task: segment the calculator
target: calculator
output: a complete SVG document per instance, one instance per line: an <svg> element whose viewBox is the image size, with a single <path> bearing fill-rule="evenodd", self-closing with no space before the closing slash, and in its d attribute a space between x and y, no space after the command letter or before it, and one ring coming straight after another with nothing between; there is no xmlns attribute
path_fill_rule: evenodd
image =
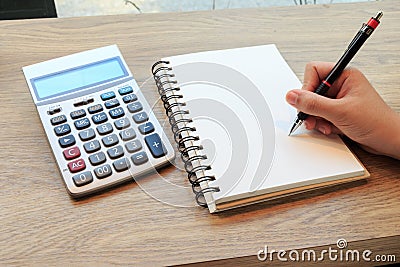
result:
<svg viewBox="0 0 400 267"><path fill-rule="evenodd" d="M116 45L111 45L23 67L25 77L62 177L69 193L74 197L81 197L143 175L170 163L175 156L174 151L161 126L141 91Z"/></svg>

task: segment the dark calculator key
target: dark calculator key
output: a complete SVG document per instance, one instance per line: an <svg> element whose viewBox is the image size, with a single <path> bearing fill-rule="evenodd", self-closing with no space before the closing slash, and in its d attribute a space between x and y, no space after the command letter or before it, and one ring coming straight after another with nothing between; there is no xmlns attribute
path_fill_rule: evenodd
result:
<svg viewBox="0 0 400 267"><path fill-rule="evenodd" d="M138 126L139 130L143 135L148 134L154 131L154 127L152 123L151 122L147 122L141 125Z"/></svg>
<svg viewBox="0 0 400 267"><path fill-rule="evenodd" d="M106 123L101 125L100 125L96 128L98 132L100 135L104 135L112 132L113 130L113 128L111 124L110 123Z"/></svg>
<svg viewBox="0 0 400 267"><path fill-rule="evenodd" d="M77 130L81 130L86 128L90 126L90 122L88 118L84 118L82 119L76 120L74 123Z"/></svg>
<svg viewBox="0 0 400 267"><path fill-rule="evenodd" d="M81 110L72 111L70 114L70 115L72 119L76 119L86 116L86 113L84 109L79 109Z"/></svg>
<svg viewBox="0 0 400 267"><path fill-rule="evenodd" d="M119 133L120 136L123 141L127 141L135 138L136 137L136 133L133 128L129 128L129 129L124 130Z"/></svg>
<svg viewBox="0 0 400 267"><path fill-rule="evenodd" d="M90 183L93 182L93 177L90 171L86 171L86 172L81 173L73 176L72 178L74 182L75 185L79 187Z"/></svg>
<svg viewBox="0 0 400 267"><path fill-rule="evenodd" d="M99 112L103 110L103 108L101 104L98 104L88 107L88 111L90 114L94 114Z"/></svg>
<svg viewBox="0 0 400 267"><path fill-rule="evenodd" d="M113 165L115 169L117 172L121 172L126 170L130 168L130 166L131 166L129 161L128 158L123 158L121 159L120 159L114 162Z"/></svg>
<svg viewBox="0 0 400 267"><path fill-rule="evenodd" d="M119 130L126 128L130 126L130 123L129 119L125 117L126 118L123 118L119 119L114 122L115 127Z"/></svg>
<svg viewBox="0 0 400 267"><path fill-rule="evenodd" d="M104 101L114 98L115 98L116 95L115 94L113 91L112 91L105 93L101 94L101 99Z"/></svg>
<svg viewBox="0 0 400 267"><path fill-rule="evenodd" d="M106 122L108 120L107 116L105 112L102 112L98 114L92 116L92 121L96 124L98 124Z"/></svg>
<svg viewBox="0 0 400 267"><path fill-rule="evenodd" d="M153 157L158 158L164 156L167 152L161 140L160 136L156 133L155 133L145 137L145 141L153 156Z"/></svg>
<svg viewBox="0 0 400 267"><path fill-rule="evenodd" d="M142 110L143 108L142 104L138 101L137 102L131 103L127 105L128 110L132 113L134 113Z"/></svg>
<svg viewBox="0 0 400 267"><path fill-rule="evenodd" d="M97 140L93 140L93 141L85 143L84 146L85 151L88 153L92 153L97 151L100 150L101 147L99 141Z"/></svg>
<svg viewBox="0 0 400 267"><path fill-rule="evenodd" d="M148 161L148 157L146 153L143 151L141 152L140 152L131 156L131 158L132 162L136 165L140 165L146 163Z"/></svg>
<svg viewBox="0 0 400 267"><path fill-rule="evenodd" d="M117 145L119 146L113 147L107 150L107 152L108 156L112 159L115 159L120 157L124 155L124 151L122 147L123 146Z"/></svg>
<svg viewBox="0 0 400 267"><path fill-rule="evenodd" d="M70 160L77 158L81 155L81 153L78 147L76 146L71 148L65 149L63 152L63 156L64 154L65 159Z"/></svg>
<svg viewBox="0 0 400 267"><path fill-rule="evenodd" d="M110 116L114 119L120 118L121 117L125 115L125 114L124 110L120 107L113 109L109 111Z"/></svg>
<svg viewBox="0 0 400 267"><path fill-rule="evenodd" d="M86 129L79 132L79 136L82 141L87 141L93 139L95 136L95 131L91 128L87 129Z"/></svg>
<svg viewBox="0 0 400 267"><path fill-rule="evenodd" d="M142 146L139 140L135 140L131 141L125 144L125 147L129 153L132 153L138 151L142 148Z"/></svg>
<svg viewBox="0 0 400 267"><path fill-rule="evenodd" d="M111 99L113 100L109 100L104 103L105 107L108 109L119 106L120 104L118 100L119 99Z"/></svg>
<svg viewBox="0 0 400 267"><path fill-rule="evenodd" d="M52 125L57 125L63 123L67 121L67 119L65 115L61 115L56 117L51 118L51 120L50 120Z"/></svg>
<svg viewBox="0 0 400 267"><path fill-rule="evenodd" d="M140 112L140 113L133 115L133 119L136 123L140 123L144 122L148 120L148 117L146 112Z"/></svg>
<svg viewBox="0 0 400 267"><path fill-rule="evenodd" d="M91 155L89 158L90 163L94 166L104 163L106 160L106 155L102 152L98 152L98 153Z"/></svg>
<svg viewBox="0 0 400 267"><path fill-rule="evenodd" d="M105 165L97 167L94 170L96 177L100 179L105 178L111 175L112 174L112 170L110 165L109 164L105 164Z"/></svg>
<svg viewBox="0 0 400 267"><path fill-rule="evenodd" d="M133 92L133 90L131 86L125 86L127 87L120 88L118 91L121 96L124 95L129 94Z"/></svg>
<svg viewBox="0 0 400 267"><path fill-rule="evenodd" d="M103 144L107 147L114 146L112 145L118 144L119 141L117 136L116 134L112 134L103 138L102 139Z"/></svg>
<svg viewBox="0 0 400 267"><path fill-rule="evenodd" d="M56 135L58 136L62 136L67 134L71 132L71 129L69 125L67 124L62 124L64 125L56 126L54 129Z"/></svg>
<svg viewBox="0 0 400 267"><path fill-rule="evenodd" d="M123 97L123 99L124 103L128 103L133 102L137 100L137 96L134 94L129 94L131 95L127 95Z"/></svg>
<svg viewBox="0 0 400 267"><path fill-rule="evenodd" d="M61 107L57 107L57 108L50 109L47 113L50 115L53 115L57 113L61 112L62 108Z"/></svg>
<svg viewBox="0 0 400 267"><path fill-rule="evenodd" d="M61 147L64 148L74 145L76 141L75 140L74 136L73 135L70 135L63 137L58 140Z"/></svg>
<svg viewBox="0 0 400 267"><path fill-rule="evenodd" d="M68 163L68 167L71 173L73 173L81 171L85 169L86 167L85 163L83 159L78 159L78 160Z"/></svg>

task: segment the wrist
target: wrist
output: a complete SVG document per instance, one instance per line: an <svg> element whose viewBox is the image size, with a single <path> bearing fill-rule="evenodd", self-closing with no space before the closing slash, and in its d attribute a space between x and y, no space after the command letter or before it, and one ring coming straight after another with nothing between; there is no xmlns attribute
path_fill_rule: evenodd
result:
<svg viewBox="0 0 400 267"><path fill-rule="evenodd" d="M386 155L400 160L400 114L394 112L392 123L391 122L392 127L389 128L389 138L387 139L388 143L387 148L387 152L384 154Z"/></svg>

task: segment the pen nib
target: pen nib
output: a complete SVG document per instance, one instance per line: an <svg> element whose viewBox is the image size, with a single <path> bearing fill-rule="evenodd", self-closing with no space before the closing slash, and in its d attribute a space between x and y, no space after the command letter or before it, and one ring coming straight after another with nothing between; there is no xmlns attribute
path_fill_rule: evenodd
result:
<svg viewBox="0 0 400 267"><path fill-rule="evenodd" d="M289 136L294 132L302 125L303 122L304 121L297 118L290 131L288 135Z"/></svg>

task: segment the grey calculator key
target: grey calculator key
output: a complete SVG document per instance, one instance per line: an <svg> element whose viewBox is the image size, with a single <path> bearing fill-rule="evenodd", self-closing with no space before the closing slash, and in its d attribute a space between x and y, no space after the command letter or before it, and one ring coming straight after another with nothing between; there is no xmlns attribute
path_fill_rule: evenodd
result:
<svg viewBox="0 0 400 267"><path fill-rule="evenodd" d="M98 114L92 116L92 121L96 124L98 124L106 122L108 120L107 116L105 112L102 112Z"/></svg>
<svg viewBox="0 0 400 267"><path fill-rule="evenodd" d="M112 159L115 159L120 157L124 155L124 151L121 145L119 145L114 147L113 147L107 150L107 152L108 156Z"/></svg>
<svg viewBox="0 0 400 267"><path fill-rule="evenodd" d="M77 174L72 177L74 184L79 187L91 183L93 181L93 177L90 171L88 171L81 173Z"/></svg>
<svg viewBox="0 0 400 267"><path fill-rule="evenodd" d="M128 110L132 113L135 113L142 110L143 108L142 104L138 101L137 102L131 103L127 105Z"/></svg>
<svg viewBox="0 0 400 267"><path fill-rule="evenodd" d="M131 166L129 161L128 158L122 158L118 160L117 159L114 163L113 161L113 165L116 171L119 172L124 171L130 168L130 166Z"/></svg>
<svg viewBox="0 0 400 267"><path fill-rule="evenodd" d="M125 118L117 119L114 123L115 127L119 130L126 128L130 126L130 122L128 118L124 117Z"/></svg>
<svg viewBox="0 0 400 267"><path fill-rule="evenodd" d="M102 139L103 144L107 147L113 146L114 145L118 143L119 142L118 137L116 134L112 134L103 138Z"/></svg>
<svg viewBox="0 0 400 267"><path fill-rule="evenodd" d="M112 174L112 170L110 165L108 164L106 164L95 168L94 171L97 178L102 179L107 177L111 175Z"/></svg>
<svg viewBox="0 0 400 267"><path fill-rule="evenodd" d="M101 104L98 104L88 107L88 111L90 114L94 114L103 110L103 108Z"/></svg>
<svg viewBox="0 0 400 267"><path fill-rule="evenodd" d="M148 116L146 112L141 112L139 113L138 113L134 115L133 114L133 119L136 123L140 123L144 122L148 120Z"/></svg>
<svg viewBox="0 0 400 267"><path fill-rule="evenodd" d="M76 110L71 112L70 114L71 118L75 120L76 119L86 116L86 113L84 109L79 109L81 110Z"/></svg>
<svg viewBox="0 0 400 267"><path fill-rule="evenodd" d="M133 102L137 100L137 96L134 94L130 94L123 97L123 99L124 103L128 103Z"/></svg>
<svg viewBox="0 0 400 267"><path fill-rule="evenodd" d="M133 128L129 128L129 129L124 130L119 133L120 136L123 141L127 141L135 138L136 137L136 133Z"/></svg>
<svg viewBox="0 0 400 267"><path fill-rule="evenodd" d="M131 156L131 158L132 162L136 165L140 165L143 164L148 161L148 157L146 153L143 151L138 153L137 153Z"/></svg>
<svg viewBox="0 0 400 267"><path fill-rule="evenodd" d="M51 120L50 120L52 125L57 125L63 123L67 121L67 119L65 115L59 115L59 116L51 118Z"/></svg>
<svg viewBox="0 0 400 267"><path fill-rule="evenodd" d="M106 101L104 104L107 109L108 109L119 106L120 104L118 100L119 99L113 99Z"/></svg>
<svg viewBox="0 0 400 267"><path fill-rule="evenodd" d="M92 153L97 151L101 148L100 144L98 140L95 140L88 142L84 144L84 148L87 153Z"/></svg>
<svg viewBox="0 0 400 267"><path fill-rule="evenodd" d="M96 128L99 134L102 135L108 134L112 132L113 130L113 128L111 124L110 123L106 123L101 125L100 125Z"/></svg>
<svg viewBox="0 0 400 267"><path fill-rule="evenodd" d="M127 142L125 145L125 147L129 153L132 153L138 151L142 148L141 142L138 140L132 140L134 141Z"/></svg>
<svg viewBox="0 0 400 267"><path fill-rule="evenodd" d="M109 113L111 117L111 118L116 119L121 117L125 115L125 113L123 109L124 108L119 107L117 108L115 108L109 111Z"/></svg>
<svg viewBox="0 0 400 267"><path fill-rule="evenodd" d="M147 122L145 123L138 126L140 127L138 127L141 134L145 135L153 132L155 128L154 127L152 123L151 122Z"/></svg>
<svg viewBox="0 0 400 267"><path fill-rule="evenodd" d="M74 145L76 143L75 139L73 135L70 135L63 137L59 139L59 143L62 148L64 148Z"/></svg>
<svg viewBox="0 0 400 267"><path fill-rule="evenodd" d="M91 128L87 129L86 129L79 132L79 136L82 141L87 141L93 139L95 136L95 131Z"/></svg>
<svg viewBox="0 0 400 267"><path fill-rule="evenodd" d="M62 136L67 134L71 132L71 128L70 128L69 124L64 124L62 125L56 126L54 129L56 135L58 136Z"/></svg>
<svg viewBox="0 0 400 267"><path fill-rule="evenodd" d="M104 163L106 160L106 155L102 152L98 152L98 153L91 155L89 158L90 163L94 166Z"/></svg>
<svg viewBox="0 0 400 267"><path fill-rule="evenodd" d="M74 123L77 130L85 129L86 128L90 126L90 122L88 118L84 118L82 119L76 120Z"/></svg>

